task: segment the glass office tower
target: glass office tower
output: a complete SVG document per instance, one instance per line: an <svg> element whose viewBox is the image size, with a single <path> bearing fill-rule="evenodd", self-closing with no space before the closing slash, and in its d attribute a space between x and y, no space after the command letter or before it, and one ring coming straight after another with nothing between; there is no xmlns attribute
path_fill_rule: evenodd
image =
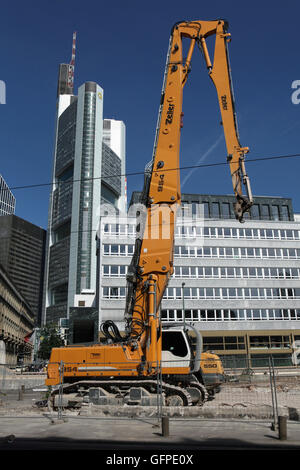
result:
<svg viewBox="0 0 300 470"><path fill-rule="evenodd" d="M120 158L103 140L103 89L94 82L87 82L79 87L77 96L71 94L69 90L59 85L58 89L62 94L58 94L55 142L54 149L53 182L49 206L48 231L43 314L45 322L58 322L62 319L69 318L70 307L93 307L95 303L97 269L96 246L96 235L99 224L101 201L108 201L117 208L122 189L121 178L122 163Z"/></svg>
<svg viewBox="0 0 300 470"><path fill-rule="evenodd" d="M15 207L16 201L14 196L10 190L7 184L2 176L0 174L0 216L3 215L7 215L14 214L15 212Z"/></svg>

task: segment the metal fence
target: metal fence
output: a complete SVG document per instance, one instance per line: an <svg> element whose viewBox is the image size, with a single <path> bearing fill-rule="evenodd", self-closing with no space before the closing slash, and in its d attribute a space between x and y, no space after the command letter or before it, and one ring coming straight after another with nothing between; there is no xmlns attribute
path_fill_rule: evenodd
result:
<svg viewBox="0 0 300 470"><path fill-rule="evenodd" d="M258 419L271 421L276 429L280 415L300 423L300 370L296 368L276 367L273 358L255 360L255 367L249 367L253 363L247 362L241 367L236 366L228 360L225 365L224 382L214 387L214 374L204 374L197 378L204 383L206 390L204 400L196 400L201 391L195 384L195 380L190 384L184 384L184 377L166 387L167 379L163 373L165 368L172 366L171 362L156 365L156 374L139 380L138 387L131 383L136 367L129 368L126 362L127 378L113 377L115 371L126 365L109 363L113 375L107 379L113 384L108 391L104 383L107 378L99 372L108 364L94 363L81 365L81 374L79 387L75 388L69 381L76 376L75 369L78 370L79 364L61 363L57 364L59 375L57 385L51 387L52 400L48 400L50 389L45 386L46 375L42 373L11 369L5 366L0 366L0 413L5 411L5 406L8 413L23 408L26 413L26 397L30 397L30 409L32 413L32 401L36 403L36 413L48 411L60 418L69 413L73 413L110 417L132 416L141 417L145 416L161 418L166 416L170 417L244 419ZM182 406L182 395L177 391L183 387L186 391L188 396L193 398L186 406ZM185 361L176 361L176 366L188 366ZM99 375L95 378L96 370Z"/></svg>

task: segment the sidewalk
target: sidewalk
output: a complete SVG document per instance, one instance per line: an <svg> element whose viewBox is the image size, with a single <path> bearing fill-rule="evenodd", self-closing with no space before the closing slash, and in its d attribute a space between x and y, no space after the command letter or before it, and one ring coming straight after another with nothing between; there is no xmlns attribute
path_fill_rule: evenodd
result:
<svg viewBox="0 0 300 470"><path fill-rule="evenodd" d="M278 431L272 431L269 422L249 421L190 419L169 419L169 436L162 436L161 421L154 419L142 419L118 418L112 419L89 417L68 417L64 420L58 420L58 414L43 416L32 417L1 417L0 426L0 450L101 450L112 451L116 454L122 451L134 451L134 456L139 453L155 451L172 453L190 450L195 453L199 450L245 450L249 449L264 450L300 450L300 424L288 421L287 428L287 440L279 440Z"/></svg>

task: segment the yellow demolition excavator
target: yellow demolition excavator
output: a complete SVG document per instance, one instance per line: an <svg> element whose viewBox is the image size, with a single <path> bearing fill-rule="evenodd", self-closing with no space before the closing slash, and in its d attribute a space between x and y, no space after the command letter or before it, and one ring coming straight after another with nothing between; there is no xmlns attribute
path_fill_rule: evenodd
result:
<svg viewBox="0 0 300 470"><path fill-rule="evenodd" d="M202 404L207 396L207 390L215 387L222 381L223 369L216 364L217 356L202 352L202 338L200 332L193 326L184 327L180 324L164 324L162 329L160 304L170 277L173 273L174 237L177 211L181 200L179 155L182 112L183 88L187 81L191 67L191 58L196 44L202 51L210 77L216 87L227 149L227 159L230 169L236 202L234 207L236 218L242 223L244 213L249 210L252 204L251 189L244 162L248 148L241 147L238 135L227 47L230 40L227 22L223 20L209 21L185 21L177 23L172 28L165 71L152 161L147 168L141 202L146 206L144 222L137 228L140 236L136 238L135 251L128 271L126 308L125 315L126 325L125 334L121 335L114 323L107 321L102 326L102 331L109 342L85 346L68 346L53 349L48 366L46 384L52 388L52 400L62 392L60 385L63 381L63 395L71 397L77 394L88 395L98 403L113 403L116 399L123 403L156 403L157 384L159 383L165 405L183 405ZM214 58L211 62L206 41L209 36L215 36ZM185 37L190 42L187 57L183 59L183 41Z"/></svg>

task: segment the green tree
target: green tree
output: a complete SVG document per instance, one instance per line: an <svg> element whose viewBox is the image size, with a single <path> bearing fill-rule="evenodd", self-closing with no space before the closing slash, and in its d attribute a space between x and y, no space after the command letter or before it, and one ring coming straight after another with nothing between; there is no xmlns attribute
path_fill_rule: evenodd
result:
<svg viewBox="0 0 300 470"><path fill-rule="evenodd" d="M63 340L60 335L58 328L54 325L49 324L42 328L40 334L40 344L38 354L39 359L48 360L50 356L52 348L57 347L63 346L64 344Z"/></svg>

